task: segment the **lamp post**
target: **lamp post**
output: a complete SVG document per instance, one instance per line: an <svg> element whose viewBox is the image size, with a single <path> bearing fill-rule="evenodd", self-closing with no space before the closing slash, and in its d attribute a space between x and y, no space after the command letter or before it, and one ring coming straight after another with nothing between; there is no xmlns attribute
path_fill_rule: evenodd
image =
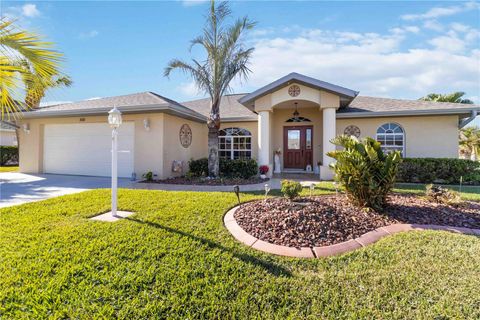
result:
<svg viewBox="0 0 480 320"><path fill-rule="evenodd" d="M113 217L117 217L117 170L118 144L117 140L118 132L117 130L122 123L122 119L121 112L115 107L109 111L108 120L109 125L112 129L112 172L111 177L112 175L111 196L111 212Z"/></svg>

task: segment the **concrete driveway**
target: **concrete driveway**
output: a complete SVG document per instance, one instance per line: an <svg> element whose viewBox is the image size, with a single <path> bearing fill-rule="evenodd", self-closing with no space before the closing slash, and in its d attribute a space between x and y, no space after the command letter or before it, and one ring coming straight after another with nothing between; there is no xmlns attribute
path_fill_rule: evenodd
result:
<svg viewBox="0 0 480 320"><path fill-rule="evenodd" d="M37 175L10 172L6 173L0 173L0 207L6 207L24 203L38 201L63 195L81 192L87 190L99 188L110 188L111 181L109 177L95 177L77 176L63 175L41 174ZM124 188L132 186L130 179L119 179L118 186Z"/></svg>

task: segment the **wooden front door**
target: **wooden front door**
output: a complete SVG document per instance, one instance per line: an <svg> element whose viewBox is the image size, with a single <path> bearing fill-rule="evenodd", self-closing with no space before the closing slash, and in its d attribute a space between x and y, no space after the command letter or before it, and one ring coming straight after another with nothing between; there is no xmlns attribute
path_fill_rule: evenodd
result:
<svg viewBox="0 0 480 320"><path fill-rule="evenodd" d="M307 165L311 165L313 169L313 126L297 126L295 127L284 127L284 168L289 169L300 169L305 170Z"/></svg>

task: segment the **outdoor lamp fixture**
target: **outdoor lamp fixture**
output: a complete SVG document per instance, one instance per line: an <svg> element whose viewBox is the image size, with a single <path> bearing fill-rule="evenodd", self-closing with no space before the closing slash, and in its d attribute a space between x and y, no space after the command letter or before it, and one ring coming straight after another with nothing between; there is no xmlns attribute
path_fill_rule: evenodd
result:
<svg viewBox="0 0 480 320"><path fill-rule="evenodd" d="M150 120L147 118L145 118L143 122L145 130L148 131L150 131Z"/></svg>
<svg viewBox="0 0 480 320"><path fill-rule="evenodd" d="M295 110L293 114L294 119L297 120L298 120L299 115L298 108L298 103L296 102L294 103L295 107Z"/></svg>
<svg viewBox="0 0 480 320"><path fill-rule="evenodd" d="M268 193L269 193L271 189L269 185L270 184L266 184L264 185L265 193L265 202L267 199Z"/></svg>
<svg viewBox="0 0 480 320"><path fill-rule="evenodd" d="M30 127L28 123L24 123L26 124L23 124L23 131L27 134L31 133L30 132Z"/></svg>
<svg viewBox="0 0 480 320"><path fill-rule="evenodd" d="M238 200L238 204L240 204L240 187L237 185L236 184L233 188L234 192L236 195Z"/></svg>
<svg viewBox="0 0 480 320"><path fill-rule="evenodd" d="M112 174L111 197L111 211L113 217L117 217L117 174L118 140L117 142L118 131L117 131L119 127L122 123L122 118L121 113L114 105L114 108L108 112L108 122L112 130Z"/></svg>

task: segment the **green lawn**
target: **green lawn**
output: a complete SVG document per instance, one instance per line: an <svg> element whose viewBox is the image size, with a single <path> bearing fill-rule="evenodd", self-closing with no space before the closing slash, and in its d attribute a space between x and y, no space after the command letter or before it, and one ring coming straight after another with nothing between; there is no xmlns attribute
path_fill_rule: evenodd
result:
<svg viewBox="0 0 480 320"><path fill-rule="evenodd" d="M0 166L0 173L5 172L14 172L18 171L18 166Z"/></svg>
<svg viewBox="0 0 480 320"><path fill-rule="evenodd" d="M293 319L347 319L480 318L479 237L434 231L404 233L385 238L369 247L337 257L310 260L286 258L260 253L235 241L223 226L222 218L225 211L237 202L233 193L208 193L120 190L120 209L137 211L131 218L114 223L91 221L86 218L109 210L109 190L95 190L0 210L0 318L73 318L77 319L108 318L132 319L140 318ZM244 193L242 201L260 197Z"/></svg>

